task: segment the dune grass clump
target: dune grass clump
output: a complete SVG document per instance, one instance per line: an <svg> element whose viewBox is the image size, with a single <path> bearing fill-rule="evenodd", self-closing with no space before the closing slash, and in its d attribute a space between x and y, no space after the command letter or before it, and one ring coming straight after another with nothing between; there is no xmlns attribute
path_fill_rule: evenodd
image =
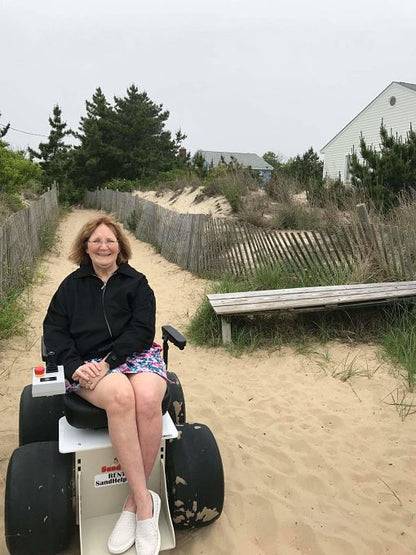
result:
<svg viewBox="0 0 416 555"><path fill-rule="evenodd" d="M389 325L382 340L383 346L390 359L401 367L401 374L405 381L410 392L414 391L416 384L416 316L413 307L401 307L399 306L386 312L387 321Z"/></svg>

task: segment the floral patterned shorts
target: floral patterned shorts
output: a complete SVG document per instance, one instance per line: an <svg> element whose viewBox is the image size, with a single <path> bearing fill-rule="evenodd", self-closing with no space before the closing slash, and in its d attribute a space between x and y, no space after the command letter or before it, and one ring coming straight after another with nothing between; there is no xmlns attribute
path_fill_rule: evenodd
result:
<svg viewBox="0 0 416 555"><path fill-rule="evenodd" d="M134 353L126 359L124 363L113 369L108 371L106 375L114 373L136 374L137 373L156 373L168 382L170 381L167 376L166 366L163 360L162 349L160 345L153 343L151 348L141 353ZM71 393L80 389L81 385L77 382L70 383L69 380L65 380L66 384L66 393ZM100 358L94 358L93 360L97 362L101 360ZM85 362L90 362L91 360Z"/></svg>

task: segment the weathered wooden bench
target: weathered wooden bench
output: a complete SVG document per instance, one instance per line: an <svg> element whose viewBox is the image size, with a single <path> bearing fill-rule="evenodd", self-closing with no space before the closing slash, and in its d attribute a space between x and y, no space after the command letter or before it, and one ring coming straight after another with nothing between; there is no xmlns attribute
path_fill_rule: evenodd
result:
<svg viewBox="0 0 416 555"><path fill-rule="evenodd" d="M347 285L325 286L230 293L208 294L207 297L217 315L221 316L222 330L222 339L224 344L231 344L231 319L233 315L270 313L277 311L294 311L303 312L353 308L361 306L369 306L407 300L416 300L416 281L402 281L400 282L391 282Z"/></svg>

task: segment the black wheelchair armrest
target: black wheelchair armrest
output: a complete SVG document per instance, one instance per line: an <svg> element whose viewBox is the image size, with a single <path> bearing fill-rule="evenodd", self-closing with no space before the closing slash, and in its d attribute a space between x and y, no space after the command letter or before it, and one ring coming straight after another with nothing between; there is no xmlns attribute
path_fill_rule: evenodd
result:
<svg viewBox="0 0 416 555"><path fill-rule="evenodd" d="M162 326L162 338L163 342L168 341L172 342L175 346L182 350L186 347L186 340L184 336L174 328L170 325Z"/></svg>
<svg viewBox="0 0 416 555"><path fill-rule="evenodd" d="M168 359L169 341L173 343L177 347L181 350L185 349L186 344L186 340L183 335L179 333L176 329L168 325L164 325L166 326L162 326L163 353L163 358L167 369L168 365Z"/></svg>

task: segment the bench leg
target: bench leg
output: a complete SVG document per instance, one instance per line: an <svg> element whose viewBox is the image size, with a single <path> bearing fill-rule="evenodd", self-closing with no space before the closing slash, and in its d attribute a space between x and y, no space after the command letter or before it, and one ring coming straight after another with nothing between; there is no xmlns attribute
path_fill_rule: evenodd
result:
<svg viewBox="0 0 416 555"><path fill-rule="evenodd" d="M221 318L222 334L223 345L229 344L232 342L231 337L231 318L229 317L222 316Z"/></svg>

